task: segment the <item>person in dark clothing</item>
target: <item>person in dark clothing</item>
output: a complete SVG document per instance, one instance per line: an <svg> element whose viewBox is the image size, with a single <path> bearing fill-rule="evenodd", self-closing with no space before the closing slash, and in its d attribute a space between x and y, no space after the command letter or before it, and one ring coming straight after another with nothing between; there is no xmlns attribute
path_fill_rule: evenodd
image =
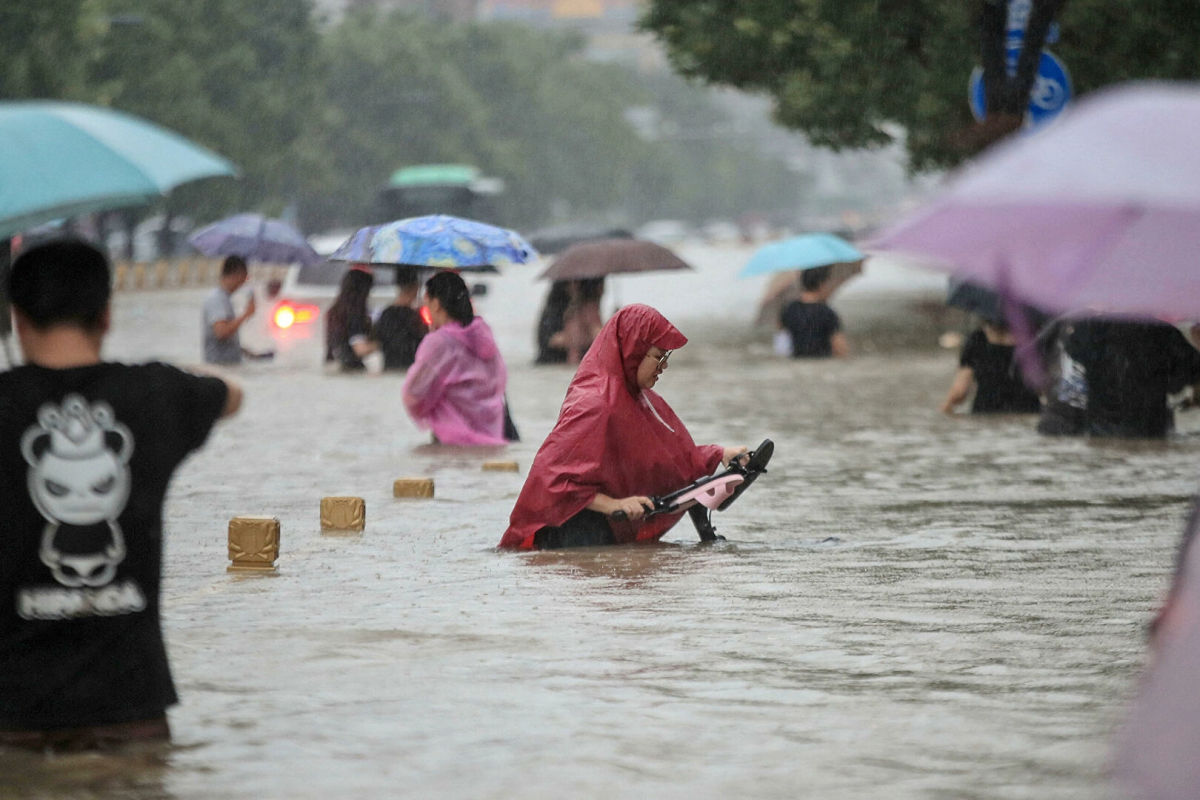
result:
<svg viewBox="0 0 1200 800"><path fill-rule="evenodd" d="M1040 417L1036 427L1037 433L1050 436L1080 436L1086 432L1087 380L1085 368L1066 352L1066 343L1074 331L1073 323L1063 321L1052 324L1047 332L1045 339L1053 344L1047 355L1048 388Z"/></svg>
<svg viewBox="0 0 1200 800"><path fill-rule="evenodd" d="M1072 333L1065 343L1066 353L1083 367L1087 377L1086 431L1089 435L1109 437L1160 438L1169 434L1174 428L1173 412L1167 405L1168 394L1200 379L1200 354L1175 327L1161 322L1138 322L1096 318L1076 322Z"/></svg>
<svg viewBox="0 0 1200 800"><path fill-rule="evenodd" d="M534 364L553 364L564 363L568 360L566 347L551 345L551 339L563 330L566 311L571 301L570 288L570 281L553 281L547 295L539 321L536 333L538 352Z"/></svg>
<svg viewBox="0 0 1200 800"><path fill-rule="evenodd" d="M961 352L958 371L940 410L949 414L966 399L974 386L975 394L972 404L972 413L1036 413L1041 409L1038 394L1027 387L1014 360L1015 349L1012 335L1003 323L986 320L981 327L969 336Z"/></svg>
<svg viewBox="0 0 1200 800"><path fill-rule="evenodd" d="M363 371L365 367L362 358L377 349L377 344L372 338L372 326L367 304L369 294L374 282L373 274L368 266L356 264L349 269L341 281L339 292L326 316L326 350L325 361L338 363L342 371Z"/></svg>
<svg viewBox="0 0 1200 800"><path fill-rule="evenodd" d="M795 358L805 358L844 357L849 355L849 347L841 328L839 316L826 304L831 288L832 267L827 266L802 271L800 280L802 288L800 299L790 303L782 309L779 325L791 335L791 355Z"/></svg>
<svg viewBox="0 0 1200 800"><path fill-rule="evenodd" d="M410 266L397 267L396 283L398 291L396 300L381 313L375 325L375 337L383 353L385 370L407 369L414 361L417 347L429 328L413 305L419 293L420 285L415 268Z"/></svg>
<svg viewBox="0 0 1200 800"><path fill-rule="evenodd" d="M172 474L186 456L203 445L217 419L236 413L243 397L239 386L222 378L193 375L160 362L134 365L101 361L101 346L110 326L110 267L104 254L80 240L59 240L30 248L13 264L8 284L17 336L26 364L0 374L0 506L4 514L4 535L0 537L0 745L38 751L100 749L136 739L169 739L166 709L177 701L159 624L164 501Z"/></svg>

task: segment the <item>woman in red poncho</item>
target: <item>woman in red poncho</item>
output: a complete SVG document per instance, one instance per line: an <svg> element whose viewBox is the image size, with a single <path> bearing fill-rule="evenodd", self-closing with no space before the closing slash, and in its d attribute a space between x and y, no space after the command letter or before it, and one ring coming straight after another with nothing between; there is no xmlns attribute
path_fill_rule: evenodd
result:
<svg viewBox="0 0 1200 800"><path fill-rule="evenodd" d="M641 519L652 506L649 496L665 494L710 473L747 451L747 447L697 446L680 419L652 388L665 368L671 351L685 345L688 340L656 310L646 305L630 305L617 312L602 329L582 361L567 392L556 426L539 449L499 547L525 549L596 545L657 540L679 520L683 512ZM628 520L612 520L611 513L623 511Z"/></svg>

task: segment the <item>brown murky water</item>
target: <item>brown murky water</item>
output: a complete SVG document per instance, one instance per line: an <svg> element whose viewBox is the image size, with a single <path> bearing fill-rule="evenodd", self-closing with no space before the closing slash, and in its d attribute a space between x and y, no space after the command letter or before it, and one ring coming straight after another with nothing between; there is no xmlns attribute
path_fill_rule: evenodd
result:
<svg viewBox="0 0 1200 800"><path fill-rule="evenodd" d="M249 402L175 478L168 507L165 613L169 650L183 703L171 712L175 744L113 756L42 758L0 753L0 795L159 798L417 797L1093 798L1110 796L1105 770L1111 733L1133 688L1144 654L1144 626L1164 585L1200 462L1200 439L1184 436L1163 444L1039 439L1029 417L945 418L934 411L954 371L955 354L935 349L936 325L899 316L900 303L937 294L915 277L847 292L841 304L850 334L866 353L847 363L797 363L774 358L747 326L760 285L732 280L746 252L694 249L697 275L626 278L610 293L657 305L691 337L659 386L699 441L754 444L768 435L777 443L770 473L715 522L729 541L702 547L685 519L661 546L518 555L493 550L537 446L554 421L570 371L528 366L541 290L526 273L497 276L483 305L510 362L510 399L524 442L485 452L430 447L403 414L397 376L329 377L316 368L312 343L240 371ZM200 292L191 290L119 297L110 357L193 360L198 354ZM283 552L275 578L226 575L225 524L237 514L275 514L282 522ZM365 497L368 529L360 536L321 536L318 499L336 493ZM393 500L391 482L405 476L434 476L438 497L429 501ZM499 456L520 462L521 474L480 471L481 461Z"/></svg>

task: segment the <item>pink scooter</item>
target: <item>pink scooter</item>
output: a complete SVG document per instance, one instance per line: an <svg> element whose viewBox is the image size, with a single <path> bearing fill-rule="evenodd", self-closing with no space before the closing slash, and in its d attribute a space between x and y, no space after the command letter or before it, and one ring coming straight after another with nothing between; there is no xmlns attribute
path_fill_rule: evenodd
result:
<svg viewBox="0 0 1200 800"><path fill-rule="evenodd" d="M687 510L701 540L705 541L724 540L722 536L717 535L711 521L711 511L724 510L762 474L773 454L773 442L766 438L757 448L744 456L744 465L736 458L725 471L699 480L663 496L650 498L655 507L644 516L648 517ZM626 519L625 512L618 511L612 515L614 519Z"/></svg>

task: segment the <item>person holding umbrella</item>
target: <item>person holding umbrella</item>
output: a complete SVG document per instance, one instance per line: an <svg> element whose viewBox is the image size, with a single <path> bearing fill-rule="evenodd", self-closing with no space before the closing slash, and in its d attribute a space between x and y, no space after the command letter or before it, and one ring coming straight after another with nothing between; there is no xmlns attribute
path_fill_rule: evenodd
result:
<svg viewBox="0 0 1200 800"><path fill-rule="evenodd" d="M393 303L383 310L375 324L375 337L383 353L385 370L405 370L414 363L417 347L428 331L428 326L413 306L420 293L420 283L415 266L402 265L396 268L397 296Z"/></svg>
<svg viewBox="0 0 1200 800"><path fill-rule="evenodd" d="M756 251L740 273L741 278L776 273L799 273L800 297L784 304L778 318L782 348L777 341L777 352L782 355L790 350L790 356L798 358L848 357L850 350L841 328L840 318L828 305L829 298L840 285L861 272L865 255L841 237L825 233L809 233L768 244Z"/></svg>
<svg viewBox="0 0 1200 800"><path fill-rule="evenodd" d="M691 266L669 249L653 242L620 237L580 241L567 248L538 277L565 284L568 302L562 316L562 327L549 338L550 345L565 350L567 362L574 365L579 363L604 325L600 305L607 275L680 270L693 270Z"/></svg>
<svg viewBox="0 0 1200 800"><path fill-rule="evenodd" d="M567 363L577 365L603 327L603 321L600 309L600 303L604 290L604 276L571 281L568 288L569 302L564 313L562 330L550 338L550 344L565 349Z"/></svg>
<svg viewBox="0 0 1200 800"><path fill-rule="evenodd" d="M358 372L366 369L362 358L378 349L378 343L373 339L371 319L367 304L370 292L374 283L374 276L370 266L355 263L343 276L338 293L326 316L326 363L335 364L344 372Z"/></svg>
<svg viewBox="0 0 1200 800"><path fill-rule="evenodd" d="M810 358L847 357L850 353L849 345L841 328L840 318L827 302L831 289L832 266L823 266L805 270L800 274L801 293L799 298L785 306L780 315L780 328L791 336L791 357L796 358Z"/></svg>

